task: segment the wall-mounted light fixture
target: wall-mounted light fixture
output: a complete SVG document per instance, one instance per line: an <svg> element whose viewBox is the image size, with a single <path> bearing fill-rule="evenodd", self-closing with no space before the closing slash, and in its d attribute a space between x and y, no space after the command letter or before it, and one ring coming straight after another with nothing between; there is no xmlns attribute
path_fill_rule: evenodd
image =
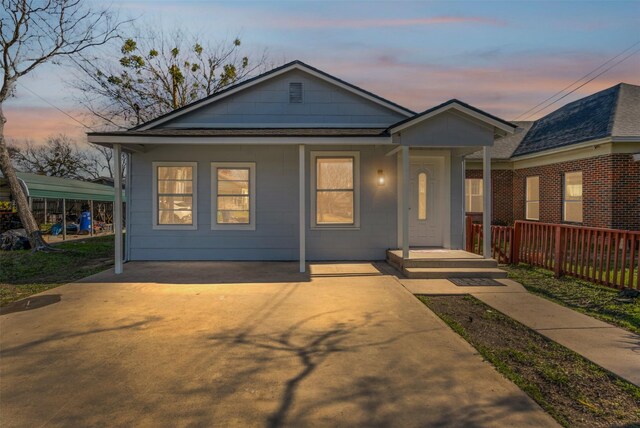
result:
<svg viewBox="0 0 640 428"><path fill-rule="evenodd" d="M384 186L385 184L385 178L384 173L382 169L380 169L378 170L377 179L377 185L380 186Z"/></svg>

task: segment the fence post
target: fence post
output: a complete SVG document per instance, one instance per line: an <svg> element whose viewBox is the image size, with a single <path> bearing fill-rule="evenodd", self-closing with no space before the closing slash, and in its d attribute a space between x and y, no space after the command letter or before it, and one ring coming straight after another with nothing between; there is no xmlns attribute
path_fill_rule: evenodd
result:
<svg viewBox="0 0 640 428"><path fill-rule="evenodd" d="M466 251L469 252L473 252L473 220L471 216L467 215L465 218L465 229L466 247Z"/></svg>
<svg viewBox="0 0 640 428"><path fill-rule="evenodd" d="M562 229L560 225L554 225L555 232L554 243L554 277L561 277L563 272L562 265L564 257L562 250L561 239Z"/></svg>
<svg viewBox="0 0 640 428"><path fill-rule="evenodd" d="M519 262L520 251L521 231L522 226L520 222L516 221L514 225L513 232L511 247L511 263L517 265Z"/></svg>

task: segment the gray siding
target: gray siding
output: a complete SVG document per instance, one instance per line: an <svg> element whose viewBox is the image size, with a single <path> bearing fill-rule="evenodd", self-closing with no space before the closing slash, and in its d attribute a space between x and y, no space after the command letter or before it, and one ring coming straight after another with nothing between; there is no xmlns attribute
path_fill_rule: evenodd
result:
<svg viewBox="0 0 640 428"><path fill-rule="evenodd" d="M137 153L132 156L132 185L135 190L135 197L131 202L127 232L130 236L131 260L296 260L298 256L298 205L298 148L294 146L212 146L178 145L155 147L144 153ZM361 154L361 227L356 231L310 230L307 216L307 255L309 260L358 260L383 259L387 248L394 247L396 240L395 158L384 156L389 147L335 147L307 149L307 189L309 189L309 151L314 150L358 150ZM154 230L152 226L152 165L153 161L198 161L198 230ZM256 162L256 231L211 230L211 190L210 162ZM374 184L378 169L384 169L388 184L380 188ZM307 212L311 194L307 192Z"/></svg>
<svg viewBox="0 0 640 428"><path fill-rule="evenodd" d="M355 127L364 125L386 127L407 117L299 70L293 70L186 114L160 126L171 128L236 127L261 127L296 126L300 127L329 126ZM289 104L289 82L301 82L303 86L303 102L298 104Z"/></svg>
<svg viewBox="0 0 640 428"><path fill-rule="evenodd" d="M439 147L452 147L493 145L494 137L492 128L474 119L461 116L451 112L446 112L429 119L423 122L401 131L401 144L416 147L422 146Z"/></svg>

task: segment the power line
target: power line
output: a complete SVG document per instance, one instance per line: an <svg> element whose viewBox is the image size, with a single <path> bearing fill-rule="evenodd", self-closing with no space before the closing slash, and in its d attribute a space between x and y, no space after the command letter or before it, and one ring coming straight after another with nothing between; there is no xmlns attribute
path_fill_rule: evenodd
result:
<svg viewBox="0 0 640 428"><path fill-rule="evenodd" d="M20 82L16 82L24 89L41 100L57 110L71 119L79 124L83 127L92 131L96 131L94 129L88 126L79 120L47 100Z"/></svg>
<svg viewBox="0 0 640 428"><path fill-rule="evenodd" d="M567 97L569 95L581 88L602 75L608 71L615 67L640 51L640 49L634 51L616 63L612 65L577 87L572 90L561 97L557 99L552 102L528 115L527 118L532 116L546 109L552 105Z"/></svg>
<svg viewBox="0 0 640 428"><path fill-rule="evenodd" d="M555 93L549 97L528 110L518 116L513 120L517 120L521 117L526 115L535 109L544 104L548 101L559 95L563 92L567 90L582 80L589 77L592 74L608 64L609 63L622 55L636 46L640 44L640 40L616 55L612 57L588 73L573 82L561 90ZM610 68L604 71L607 72ZM623 61L623 60L616 64L616 65ZM558 101L557 99L554 103ZM530 117L531 115L526 117Z"/></svg>

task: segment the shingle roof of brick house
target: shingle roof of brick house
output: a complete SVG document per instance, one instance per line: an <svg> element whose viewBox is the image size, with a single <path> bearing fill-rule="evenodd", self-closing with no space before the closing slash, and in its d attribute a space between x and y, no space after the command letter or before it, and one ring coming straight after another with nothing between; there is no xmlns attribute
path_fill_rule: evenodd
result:
<svg viewBox="0 0 640 428"><path fill-rule="evenodd" d="M524 137L513 153L514 157L598 139L609 137L615 137L640 136L640 86L621 83L617 85L568 104L536 121Z"/></svg>

